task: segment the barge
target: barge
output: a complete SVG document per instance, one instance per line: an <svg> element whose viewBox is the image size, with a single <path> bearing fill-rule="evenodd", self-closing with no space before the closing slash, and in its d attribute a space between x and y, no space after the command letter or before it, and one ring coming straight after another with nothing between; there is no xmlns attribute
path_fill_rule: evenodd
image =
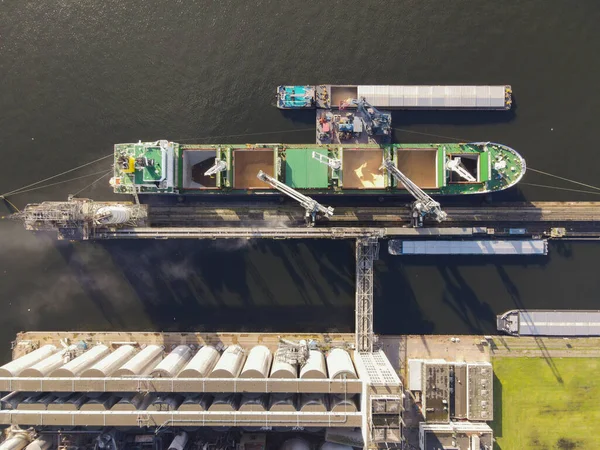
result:
<svg viewBox="0 0 600 450"><path fill-rule="evenodd" d="M278 193L273 187L256 176L261 171L270 175L289 187L307 195L374 195L381 196L407 194L403 186L381 165L388 160L418 186L431 195L449 195L480 194L504 190L518 183L526 172L526 163L519 153L507 146L490 142L425 144L354 144L350 145L282 144L228 145L184 144L162 141L116 144L114 150L114 174L110 182L116 194L153 194L204 195L227 194L249 195Z"/></svg>
<svg viewBox="0 0 600 450"><path fill-rule="evenodd" d="M588 336L600 336L600 310L528 310L518 309L508 311L501 315L497 316L497 330L515 336L571 336L575 337Z"/></svg>
<svg viewBox="0 0 600 450"><path fill-rule="evenodd" d="M373 106L392 109L442 110L446 109L469 110L509 110L512 106L512 89L510 85L504 85L482 86L478 85L456 86L421 85L283 85L276 88L277 105L278 109L310 109L314 108L327 109L337 108L348 99L364 99Z"/></svg>

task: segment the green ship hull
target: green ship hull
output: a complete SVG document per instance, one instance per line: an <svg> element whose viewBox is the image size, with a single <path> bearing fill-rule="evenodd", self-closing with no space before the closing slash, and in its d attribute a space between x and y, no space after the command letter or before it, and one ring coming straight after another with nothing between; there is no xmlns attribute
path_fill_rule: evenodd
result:
<svg viewBox="0 0 600 450"><path fill-rule="evenodd" d="M293 144L224 145L181 144L165 141L115 145L114 177L110 179L115 193L134 194L223 195L249 195L278 193L271 186L258 179L257 175L260 170L306 195L402 195L408 192L381 166L385 159L391 159L402 172L430 195L452 195L479 194L501 191L517 184L526 171L525 161L516 151L504 145L486 142L471 143L415 144L391 144L387 145L365 144L343 145ZM463 174L449 168L458 157ZM204 174L217 163L220 170L212 175ZM338 163L329 165L326 161L334 161Z"/></svg>

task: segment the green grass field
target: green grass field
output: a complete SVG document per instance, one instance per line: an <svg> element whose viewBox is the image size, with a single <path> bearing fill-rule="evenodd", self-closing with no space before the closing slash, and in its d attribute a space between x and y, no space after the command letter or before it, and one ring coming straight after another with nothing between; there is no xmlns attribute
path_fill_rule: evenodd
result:
<svg viewBox="0 0 600 450"><path fill-rule="evenodd" d="M497 358L493 360L494 374L494 421L493 426L498 448L502 450L524 449L600 449L598 438L600 430L600 358L519 358Z"/></svg>

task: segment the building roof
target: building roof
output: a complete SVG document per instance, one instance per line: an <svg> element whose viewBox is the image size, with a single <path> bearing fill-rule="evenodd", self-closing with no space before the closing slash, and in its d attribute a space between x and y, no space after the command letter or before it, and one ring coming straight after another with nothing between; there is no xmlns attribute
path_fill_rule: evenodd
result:
<svg viewBox="0 0 600 450"><path fill-rule="evenodd" d="M423 365L423 373L422 375L424 384L423 401L423 412L428 422L447 422L449 419L449 399L450 401L449 367L448 363L426 361Z"/></svg>
<svg viewBox="0 0 600 450"><path fill-rule="evenodd" d="M490 363L471 363L467 365L468 375L468 405L467 414L469 420L478 420L489 421L493 420L493 370Z"/></svg>

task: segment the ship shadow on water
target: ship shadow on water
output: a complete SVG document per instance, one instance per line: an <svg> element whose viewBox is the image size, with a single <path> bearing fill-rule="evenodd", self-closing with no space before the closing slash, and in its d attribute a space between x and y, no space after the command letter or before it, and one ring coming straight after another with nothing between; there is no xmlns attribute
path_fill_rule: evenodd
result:
<svg viewBox="0 0 600 450"><path fill-rule="evenodd" d="M201 330L246 331L318 332L327 331L351 332L354 324L354 265L352 256L353 244L347 241L321 242L317 245L309 245L301 241L288 241L284 243L273 241L138 241L104 242L100 244L123 274L155 329L166 331L197 331Z"/></svg>

